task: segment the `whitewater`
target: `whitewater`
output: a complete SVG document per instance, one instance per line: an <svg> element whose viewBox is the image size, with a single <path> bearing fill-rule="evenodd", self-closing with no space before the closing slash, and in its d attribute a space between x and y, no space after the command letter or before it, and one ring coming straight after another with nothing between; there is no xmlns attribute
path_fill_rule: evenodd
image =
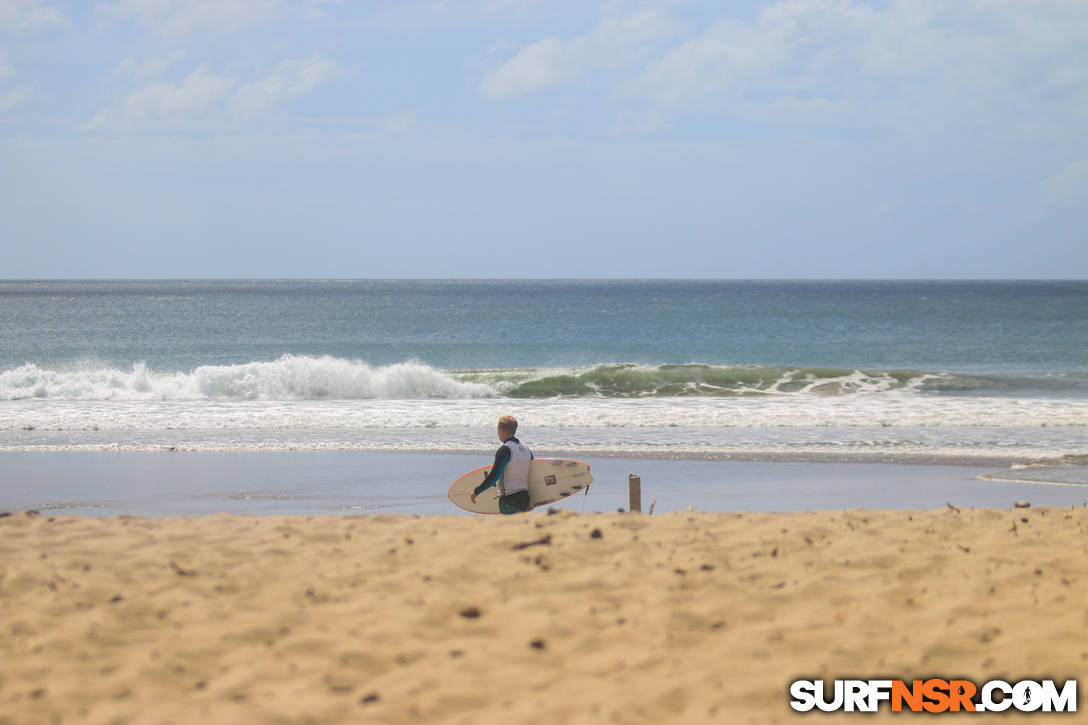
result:
<svg viewBox="0 0 1088 725"><path fill-rule="evenodd" d="M0 399L123 400L316 400L530 398L765 397L790 396L794 398L894 392L942 393L950 391L975 395L1016 387L1022 391L1081 392L1088 378L1080 375L1012 376L956 374L905 370L875 370L693 364L644 365L631 363L614 363L575 367L471 369L444 370L413 360L385 366L334 357L285 355L277 360L233 365L201 365L191 372L155 372L142 360L126 370L83 362L64 369L49 369L30 363L0 373Z"/></svg>
<svg viewBox="0 0 1088 725"><path fill-rule="evenodd" d="M0 282L0 451L376 451L488 453L495 421L503 413L518 416L524 436L541 453L641 457L1033 463L1082 460L1088 446L1088 284L1071 282L359 281Z"/></svg>
<svg viewBox="0 0 1088 725"><path fill-rule="evenodd" d="M237 451L360 450L422 452L460 452L486 449L492 442L480 438L500 415L514 410L537 447L566 453L666 457L797 459L1023 462L1074 456L1082 451L1088 423L1088 399L1055 397L1024 398L938 392L953 384L961 390L969 377L900 371L810 370L764 367L611 364L576 368L441 370L413 360L385 366L329 357L286 356L274 361L224 366L201 366L190 373L157 373L141 362L127 370L94 367L59 372L27 364L0 374L0 390L8 401L0 425L0 450L156 450ZM994 386L989 377L977 384Z"/></svg>

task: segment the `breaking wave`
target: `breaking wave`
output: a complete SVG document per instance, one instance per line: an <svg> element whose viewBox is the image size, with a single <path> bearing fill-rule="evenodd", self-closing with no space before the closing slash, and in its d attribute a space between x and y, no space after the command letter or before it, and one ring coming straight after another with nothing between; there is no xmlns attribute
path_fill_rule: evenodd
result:
<svg viewBox="0 0 1088 725"><path fill-rule="evenodd" d="M29 363L0 373L0 399L121 400L399 400L508 398L628 398L830 396L878 394L893 392L966 395L1071 394L1080 398L1086 386L1082 378L1065 376L1022 378L900 370L831 369L821 367L604 364L586 367L443 370L414 360L382 366L342 358L286 355L277 360L233 365L206 365L189 372L157 372L140 362L126 370L99 365L56 370Z"/></svg>
<svg viewBox="0 0 1088 725"><path fill-rule="evenodd" d="M96 368L61 371L43 369L30 363L0 374L0 396L10 400L33 398L80 400L182 400L205 399L251 400L392 399L465 399L493 396L494 392L488 384L462 382L439 370L417 362L407 362L386 366L372 366L364 362L328 357L285 356L275 361L223 366L202 366L190 373L156 373L140 362L128 370Z"/></svg>

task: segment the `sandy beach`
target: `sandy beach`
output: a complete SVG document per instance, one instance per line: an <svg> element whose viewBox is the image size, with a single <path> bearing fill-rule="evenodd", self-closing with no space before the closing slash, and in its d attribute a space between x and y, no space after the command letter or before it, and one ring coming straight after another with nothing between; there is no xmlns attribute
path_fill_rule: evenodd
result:
<svg viewBox="0 0 1088 725"><path fill-rule="evenodd" d="M787 688L794 679L962 677L973 680L1073 679L1088 666L1084 629L1088 622L1088 508L954 509L796 513L559 514L477 518L444 516L112 518L56 517L21 511L0 518L0 723L332 723L776 722L792 719Z"/></svg>

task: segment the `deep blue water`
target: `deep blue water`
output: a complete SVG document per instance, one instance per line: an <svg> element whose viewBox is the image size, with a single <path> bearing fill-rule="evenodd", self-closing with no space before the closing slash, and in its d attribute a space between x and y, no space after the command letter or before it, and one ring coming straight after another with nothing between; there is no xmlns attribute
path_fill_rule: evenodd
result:
<svg viewBox="0 0 1088 725"><path fill-rule="evenodd" d="M910 370L995 374L1088 372L1088 282L994 281L174 281L62 282L0 282L0 371L30 363L49 369L94 363L123 369L141 361L156 372L189 372L202 365L231 365L274 360L286 354L336 357L383 365L412 360L443 369L593 365L603 363L699 363L717 366L753 365Z"/></svg>

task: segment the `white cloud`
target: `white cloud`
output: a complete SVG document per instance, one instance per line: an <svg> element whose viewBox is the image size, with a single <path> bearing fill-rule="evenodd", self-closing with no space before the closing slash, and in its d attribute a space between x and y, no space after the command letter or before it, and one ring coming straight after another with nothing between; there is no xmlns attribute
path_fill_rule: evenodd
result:
<svg viewBox="0 0 1088 725"><path fill-rule="evenodd" d="M86 123L78 127L78 130L86 132L95 130L105 125L110 116L110 112L106 109L102 109L91 119Z"/></svg>
<svg viewBox="0 0 1088 725"><path fill-rule="evenodd" d="M65 16L58 10L49 6L42 6L39 0L0 0L0 29L26 30L31 28L45 26L62 26L66 24Z"/></svg>
<svg viewBox="0 0 1088 725"><path fill-rule="evenodd" d="M616 120L608 130L608 134L613 136L653 134L665 128L665 124L660 114L656 111L632 111L628 110L620 113Z"/></svg>
<svg viewBox="0 0 1088 725"><path fill-rule="evenodd" d="M783 97L842 99L855 96L874 98L895 95L904 84L914 84L930 97L939 92L951 99L1006 97L1010 88L1025 89L1065 84L1084 78L1088 60L1082 49L1088 41L1088 15L1084 4L1052 0L1016 3L1002 2L943 2L939 0L895 0L882 7L854 0L782 0L764 7L753 21L724 19L652 62L624 87L629 93L671 104L714 98L734 100L748 95L770 101Z"/></svg>
<svg viewBox="0 0 1088 725"><path fill-rule="evenodd" d="M485 13L490 13L513 12L516 14L521 14L539 4L540 0L482 0L482 7Z"/></svg>
<svg viewBox="0 0 1088 725"><path fill-rule="evenodd" d="M23 85L5 87L0 86L0 111L6 111L22 104L30 95L29 89ZM0 54L0 84L6 84L16 78L17 74L16 68L5 60L2 54Z"/></svg>
<svg viewBox="0 0 1088 725"><path fill-rule="evenodd" d="M724 19L648 65L642 73L627 86L629 91L668 103L717 96L729 96L753 87L764 96L813 92L834 77L837 88L843 88L844 78L854 81L863 76L910 75L942 65L933 37L926 36L931 17L928 0L912 0L908 3L895 3L884 12L850 0L782 0L763 8L753 22Z"/></svg>
<svg viewBox="0 0 1088 725"><path fill-rule="evenodd" d="M404 133L409 127L416 122L417 114L414 110L409 112L402 112L391 115L384 119L382 126L386 133L393 135Z"/></svg>
<svg viewBox="0 0 1088 725"><path fill-rule="evenodd" d="M717 22L699 37L683 44L649 65L630 87L643 94L671 103L686 97L698 98L730 90L745 79L766 75L779 69L790 58L788 49L782 32L766 32L743 23L727 19Z"/></svg>
<svg viewBox="0 0 1088 725"><path fill-rule="evenodd" d="M486 75L479 87L480 93L487 98L496 99L506 96L535 91L575 80L580 70L572 53L568 52L563 42L556 38L546 38L522 49L519 53L500 68Z"/></svg>
<svg viewBox="0 0 1088 725"><path fill-rule="evenodd" d="M152 57L140 60L130 56L126 58L112 71L115 76L131 77L136 80L143 80L159 76L185 57L186 53L182 50L178 50L165 57Z"/></svg>
<svg viewBox="0 0 1088 725"><path fill-rule="evenodd" d="M341 8L350 4L351 0L309 0L306 15L307 20L322 20L328 18L329 12L325 6L335 5Z"/></svg>
<svg viewBox="0 0 1088 725"><path fill-rule="evenodd" d="M106 8L106 14L118 20L132 18L166 35L181 36L198 29L203 29L229 32L265 23L274 18L284 4L284 0L118 0Z"/></svg>
<svg viewBox="0 0 1088 725"><path fill-rule="evenodd" d="M125 103L125 113L130 120L139 120L160 118L183 117L204 111L221 101L237 83L234 79L212 73L203 65L187 76L180 85L176 86L160 82L152 84L129 95Z"/></svg>
<svg viewBox="0 0 1088 725"><path fill-rule="evenodd" d="M338 64L315 54L309 59L302 61L287 60L279 63L271 74L259 80L245 83L240 86L230 99L228 106L232 114L240 118L251 118L288 99L306 94L324 81L340 72Z"/></svg>
<svg viewBox="0 0 1088 725"><path fill-rule="evenodd" d="M540 0L431 0L427 2L420 1L410 2L370 3L368 8L371 12L368 22L380 27L403 31L430 28L451 28L493 22L496 17L519 18L530 12L535 6L540 4ZM315 0L322 3L335 2L342 3L346 0Z"/></svg>
<svg viewBox="0 0 1088 725"><path fill-rule="evenodd" d="M652 50L656 43L673 32L676 26L669 18L651 10L644 10L622 18L605 18L587 34L564 40L553 37L545 38L525 47L500 67L485 76L477 88L484 97L492 100L577 83L586 74L603 70L614 70L627 67L645 58Z"/></svg>
<svg viewBox="0 0 1088 725"><path fill-rule="evenodd" d="M29 96L29 90L23 86L17 86L0 93L0 111L8 110L22 104Z"/></svg>
<svg viewBox="0 0 1088 725"><path fill-rule="evenodd" d="M1061 172L1043 181L1041 185L1041 190L1045 199L1053 204L1074 204L1088 200L1088 159L1068 164Z"/></svg>
<svg viewBox="0 0 1088 725"><path fill-rule="evenodd" d="M285 60L276 65L271 73L260 79L243 82L238 78L214 72L205 64L190 72L179 84L157 81L131 92L119 109L104 108L79 128L84 131L95 130L113 121L136 123L152 120L193 118L204 114L229 112L234 117L244 120L251 119L282 103L305 94L341 71L339 65L319 55L304 60ZM141 62L128 58L115 69L115 74L137 78L160 73L180 59L180 52L165 58L152 58Z"/></svg>

